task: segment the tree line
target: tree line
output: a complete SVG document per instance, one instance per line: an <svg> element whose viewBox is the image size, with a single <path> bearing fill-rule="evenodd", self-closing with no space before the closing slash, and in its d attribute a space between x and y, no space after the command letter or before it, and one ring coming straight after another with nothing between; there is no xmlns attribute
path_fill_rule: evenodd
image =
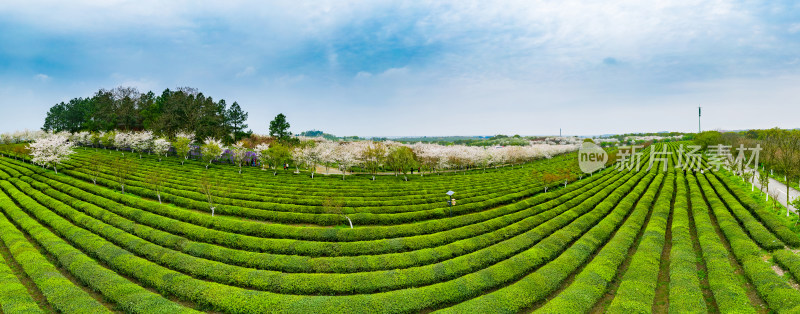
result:
<svg viewBox="0 0 800 314"><path fill-rule="evenodd" d="M171 137L181 131L193 132L198 138L212 137L221 139L229 144L250 135L252 131L246 131L248 113L243 111L237 102L229 106L224 99L216 101L211 97L205 95L194 88L180 87L174 90L166 89L158 96L151 91L143 93L132 87L121 86L110 90L100 89L93 96L85 98L74 98L66 102L60 102L49 109L42 130L55 132L66 131L73 133L81 131L98 132L117 130L130 131L148 130L160 135Z"/></svg>
<svg viewBox="0 0 800 314"><path fill-rule="evenodd" d="M776 179L786 184L786 204L793 203L789 196L789 188L800 180L800 130L791 130L774 128L762 130L750 130L735 132L705 131L694 136L694 142L704 148L712 147L718 144L726 145L731 147L731 153L736 154L736 149L741 145L748 148L760 145L759 162L761 169L756 169L758 175L753 174L747 175L748 179L755 180L758 176L764 187L768 182L767 177L771 176ZM800 205L799 199L796 205Z"/></svg>

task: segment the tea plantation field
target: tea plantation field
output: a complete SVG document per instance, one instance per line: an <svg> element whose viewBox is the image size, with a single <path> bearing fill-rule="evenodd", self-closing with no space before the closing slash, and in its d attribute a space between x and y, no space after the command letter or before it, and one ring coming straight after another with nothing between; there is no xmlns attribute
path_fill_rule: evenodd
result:
<svg viewBox="0 0 800 314"><path fill-rule="evenodd" d="M0 301L3 313L63 312L68 313L139 312L157 313L202 312L243 313L278 312L303 313L413 313L437 311L455 313L535 312L540 313L707 313L799 312L800 240L789 222L740 178L725 171L686 172L672 167L679 161L677 153L670 155L669 171L661 171L661 159L648 171L649 153L645 152L641 171L620 171L608 168L590 176L579 174L575 152L518 166L413 176L409 182L394 176L327 176L265 171L247 166L241 174L231 165L215 165L206 170L201 163L126 154L123 160L119 151L80 149L57 173L14 158L0 157ZM550 182L546 193L541 173L558 173L576 180ZM455 191L456 206L448 206L447 191Z"/></svg>

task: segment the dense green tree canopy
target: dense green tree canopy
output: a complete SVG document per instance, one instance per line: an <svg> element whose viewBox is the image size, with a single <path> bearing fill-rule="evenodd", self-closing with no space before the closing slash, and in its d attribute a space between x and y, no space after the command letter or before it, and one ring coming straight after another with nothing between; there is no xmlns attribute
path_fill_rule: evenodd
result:
<svg viewBox="0 0 800 314"><path fill-rule="evenodd" d="M248 116L235 101L228 109L225 100L216 101L193 88L183 87L173 90L167 89L157 96L153 92L141 93L133 87L118 87L112 90L101 89L90 98L75 98L66 103L62 102L50 108L42 129L49 131L105 131L117 129L124 130L149 130L161 135L172 136L181 131L193 132L197 138L215 137L230 142L249 134L243 131L247 126L246 121Z"/></svg>
<svg viewBox="0 0 800 314"><path fill-rule="evenodd" d="M696 145L700 145L704 149L711 145L719 143L721 139L721 134L717 131L705 131L694 136L693 140Z"/></svg>
<svg viewBox="0 0 800 314"><path fill-rule="evenodd" d="M299 135L301 136L310 137L322 137L329 140L334 141L338 140L340 138L335 135L323 132L324 131L316 130L308 130L310 131L305 131L300 133Z"/></svg>
<svg viewBox="0 0 800 314"><path fill-rule="evenodd" d="M234 102L229 109L226 114L227 119L231 127L234 132L244 132L242 131L249 126L245 122L248 117L248 113L243 111L237 102Z"/></svg>
<svg viewBox="0 0 800 314"><path fill-rule="evenodd" d="M270 135L277 138L282 141L286 140L293 134L288 131L290 126L284 114L280 113L275 118L275 119L270 122L269 129Z"/></svg>

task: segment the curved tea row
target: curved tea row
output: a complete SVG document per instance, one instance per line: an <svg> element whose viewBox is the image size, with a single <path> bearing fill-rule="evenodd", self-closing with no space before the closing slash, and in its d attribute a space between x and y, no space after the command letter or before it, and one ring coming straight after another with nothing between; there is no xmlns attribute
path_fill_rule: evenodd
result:
<svg viewBox="0 0 800 314"><path fill-rule="evenodd" d="M606 170L568 182L543 182L540 174L568 168L577 172L574 153L515 167L421 176L408 182L392 178L340 178L283 174L276 176L253 168L240 175L225 166L202 168L127 156L140 170L126 178L125 194L119 192L113 161L96 157L117 152L85 150L59 175L16 160L0 158L0 240L3 262L0 267L0 302L5 313L18 309L71 312L165 312L216 311L232 313L254 313L269 310L293 312L415 312L431 310L497 312L536 311L554 313L569 308L578 311L639 312L660 311L657 299L666 299L669 311L753 312L760 301L777 312L800 310L800 293L772 269L779 266L789 273L800 272L800 258L786 248L800 245L798 236L730 174L722 172L688 173L674 169L661 173L658 160L652 169L639 171ZM216 178L219 203L213 218L196 185L210 176ZM324 201L339 196L355 228L341 227L342 216L325 212ZM148 177L169 172L161 194L164 205L158 202ZM450 210L440 194L455 189L460 202ZM740 270L749 282L743 286L734 274ZM698 261L710 276L698 277ZM765 262L764 255L774 254L776 264Z"/></svg>

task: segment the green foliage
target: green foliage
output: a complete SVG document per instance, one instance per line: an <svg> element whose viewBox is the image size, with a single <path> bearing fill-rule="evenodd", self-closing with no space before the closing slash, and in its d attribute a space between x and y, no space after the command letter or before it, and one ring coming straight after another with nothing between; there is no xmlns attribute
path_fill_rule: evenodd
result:
<svg viewBox="0 0 800 314"><path fill-rule="evenodd" d="M377 174L381 167L384 163L386 158L386 147L383 143L377 142L372 142L366 150L365 148L364 155L360 157L363 158L365 166L369 172L373 174L373 181L374 179L374 175Z"/></svg>
<svg viewBox="0 0 800 314"><path fill-rule="evenodd" d="M275 197L273 192L266 194L254 194L249 189L238 193L234 191L231 195L234 199L222 199L222 205L218 209L236 215L243 215L251 218L290 223L314 223L317 216L267 212L260 210L253 210L248 208L299 213L314 213L318 209L314 207L290 205L294 203L301 205L321 206L322 198L311 197L306 193L299 193L290 187L291 193L297 195L290 198ZM363 200L356 202L350 201L347 205L361 207L358 213L354 214L358 219L371 224L390 224L394 222L415 221L439 217L444 214L436 207L443 207L445 204L432 204L408 205L402 200L388 202L378 202ZM453 213L469 213L509 203L521 198L537 193L540 189L528 189L514 184L511 190L504 188L496 190L492 187L490 193L472 192L460 193L462 202ZM186 175L173 173L171 180L178 183L166 183L163 195L171 202L184 207L203 210L208 207L203 203L204 197L194 191L198 177L202 176L203 170L194 168L193 170L183 169ZM128 182L129 187L126 191L152 198L156 197L152 191L147 191L147 175L137 174L138 179ZM243 181L240 183L274 191L289 183L296 182L297 178L285 178L282 184L272 185L264 185ZM237 175L221 171L212 171L214 176L234 180L241 180ZM302 183L305 186L313 185L325 189L331 182L310 180ZM107 182L113 177L101 175L97 182L101 185L115 187L114 183ZM567 158L555 158L547 162L548 166L554 167L567 161ZM70 171L73 176L86 178L85 172ZM356 182L347 185L358 190L363 183ZM442 197L437 191L431 198L438 200ZM382 194L371 193L364 196L371 198ZM369 213L393 213L393 215L373 215ZM112 172L113 165L109 165L107 172ZM468 181L468 177L462 180Z"/></svg>
<svg viewBox="0 0 800 314"><path fill-rule="evenodd" d="M403 146L396 146L389 151L386 158L386 165L388 168L401 173L407 178L406 174L413 168L419 167L415 157L414 153L409 147Z"/></svg>
<svg viewBox="0 0 800 314"><path fill-rule="evenodd" d="M527 201L514 203L514 206L501 206L512 203L514 200L534 196L530 201L546 200L569 190L569 198L580 194L583 185L592 182L606 182L614 177L599 174L589 179L577 182L565 189L561 189L542 195L535 195L537 188L523 188L491 194L465 192L463 208L465 213L474 213L455 218L409 225L402 225L383 228L378 232L374 230L358 229L348 232L332 233L325 229L308 229L301 233L289 233L294 228L275 224L265 225L234 220L230 226L220 223L226 219L220 217L214 220L217 227L232 231L264 237L287 237L323 241L352 241L379 238L389 238L437 232L477 223L485 219L497 218L517 211L531 204ZM139 198L121 196L116 193L107 193L105 189L67 177L46 174L51 178L107 198L118 200L139 208L149 203L143 202L128 203ZM370 213L395 213L388 204L372 202L358 201L348 198L346 206L358 208L357 212ZM190 218L180 215L176 208L165 206L161 209L147 206L148 211L198 224L205 225L199 218ZM255 195L249 193L238 193L234 191L229 197L241 198L248 197L266 202L279 202L288 203L290 199L280 198L271 198L267 195ZM307 205L323 205L322 201L327 194L318 192L313 192L321 198L310 197L307 193L301 192ZM297 206L287 206L283 208L274 207L262 207L266 209L313 213L317 210L313 206L307 209ZM439 210L427 211L430 205L418 208L406 207L400 209L418 211L418 215L430 213L440 215ZM168 200L172 202L178 201L183 206L192 206L192 202L168 193ZM174 172L169 180L194 185L189 177L183 178ZM151 198L155 197L152 191L138 188L130 188L134 193ZM368 218L376 215L355 214L365 221L381 221ZM71 174L78 178L86 178L79 171ZM372 195L387 195L373 190ZM170 192L178 193L180 190L171 187ZM271 190L279 186L261 186ZM195 194L197 201L202 201L202 196ZM101 176L98 185L106 182ZM87 194L86 201L91 200L91 194ZM232 204L231 200L223 200L224 203ZM182 187L179 185L167 184L167 186ZM38 176L36 180L48 180ZM133 186L147 187L147 184L137 185ZM330 184L323 181L320 186ZM370 206L385 204L376 208ZM201 175L199 171L191 175ZM320 215L307 215L312 218ZM550 206L554 206L558 203L552 202ZM141 180L146 180L147 176L143 176ZM180 194L188 197L192 194ZM478 203L470 204L474 199ZM302 215L292 215L297 218ZM434 199L439 199L437 194ZM295 202L302 199L296 198ZM282 217L278 215L272 217Z"/></svg>
<svg viewBox="0 0 800 314"><path fill-rule="evenodd" d="M248 113L243 111L237 102L234 102L226 113L226 118L233 132L241 132L249 126L245 123L248 117ZM237 138L235 141L239 140Z"/></svg>
<svg viewBox="0 0 800 314"><path fill-rule="evenodd" d="M743 186L741 181L735 179L730 174L726 174L715 173L715 177L709 177L710 181L718 186L720 191L723 184L730 191L737 201L747 209L753 216L757 217L758 221L776 235L779 239L788 245L795 248L800 247L800 237L789 229L769 208L771 205L767 204L762 197L749 195L749 190L747 186ZM777 249L782 248L777 246L768 244L765 246ZM753 224L753 219L748 219L749 224ZM740 206L734 205L741 212ZM735 203L729 196L728 200ZM759 235L761 238L766 236ZM771 241L768 237L766 240Z"/></svg>
<svg viewBox="0 0 800 314"><path fill-rule="evenodd" d="M207 164L206 168L223 153L223 149L216 142L212 140L211 142L203 144L200 148L203 161Z"/></svg>
<svg viewBox="0 0 800 314"><path fill-rule="evenodd" d="M332 134L326 133L322 131L316 130L308 130L310 131L305 131L300 133L299 135L301 136L310 137L321 137L332 141L336 141L340 138Z"/></svg>
<svg viewBox="0 0 800 314"><path fill-rule="evenodd" d="M633 212L623 226L618 230L616 234L595 257L575 278L572 284L545 305L538 310L542 313L562 313L565 308L580 311L588 312L606 292L607 288L616 277L619 267L627 257L627 253L633 245L639 232L643 226L664 176L658 176L650 185L645 193L639 200Z"/></svg>
<svg viewBox="0 0 800 314"><path fill-rule="evenodd" d="M172 144L174 147L178 156L184 159L188 159L191 151L191 139L184 137L177 137L173 140Z"/></svg>
<svg viewBox="0 0 800 314"><path fill-rule="evenodd" d="M157 157L126 158L136 170L125 175L126 194L117 192L119 167L104 151L80 150L59 175L19 160L0 157L0 240L57 312L91 311L94 300L83 289L95 290L117 312L189 312L182 303L206 312L251 313L269 310L292 312L405 313L438 310L449 312L516 312L532 310L545 313L590 312L616 279L621 281L608 312L652 312L656 286L668 231L673 235L669 257L669 312L754 312L736 269L740 269L772 311L780 312L800 311L800 294L774 273L766 256L772 249L775 261L795 276L798 256L781 248L799 241L780 218L769 212L739 180L727 173L687 174L673 170L662 174L657 164L652 170L636 172L607 169L565 185L552 181L546 194L544 173L573 176L575 153L540 160L518 169L512 167L426 176L407 183L391 176L372 181L370 176L357 175L346 181L324 176L314 179L299 175L273 176L247 166L240 174L223 166L205 169L191 159L185 167L176 160L157 161ZM4 268L0 257L0 305L32 304L27 291ZM443 198L445 191L456 190L460 198L451 218ZM699 282L707 278L716 308L707 308ZM84 309L65 301L67 296L88 302ZM207 196L212 194L217 216L209 216ZM73 276L77 281L49 278L49 272ZM274 143L265 155L278 153L286 147ZM698 274L697 261L705 264L709 275ZM352 220L355 228L343 227L346 217ZM701 252L694 252L693 229ZM208 193L197 191L204 180ZM626 272L619 269L626 260L630 262ZM56 269L47 258L64 268Z"/></svg>
<svg viewBox="0 0 800 314"><path fill-rule="evenodd" d="M116 132L112 131L109 131L104 134L100 140L103 146L107 148L112 147L114 146L115 142L115 140Z"/></svg>
<svg viewBox="0 0 800 314"><path fill-rule="evenodd" d="M779 312L794 309L800 305L800 293L791 287L774 272L768 264L764 263L760 249L748 236L728 210L717 197L713 190L703 176L699 176L698 181L716 217L720 228L730 243L732 251L737 260L741 264L745 274L755 287L759 294L771 308Z"/></svg>
<svg viewBox="0 0 800 314"><path fill-rule="evenodd" d="M16 207L2 208L15 222L31 233L33 237L51 253L57 257L62 265L67 265L71 273L94 289L102 292L105 297L113 301L124 310L135 312L141 311L194 312L168 300L162 296L148 291L142 287L131 282L114 272L103 267L53 234L47 229L41 227L36 221L25 215ZM54 213L50 209L60 212L68 209L65 205L41 194L36 193L26 183L15 180L11 180L19 189L8 182L0 182L0 187L12 197L28 212L71 242L84 249L94 252L98 256L114 257L130 254L114 246L103 245L103 241L96 235L76 227ZM35 200L24 194L19 190L23 190L38 196ZM84 215L73 212L70 218L74 221ZM124 264L123 260L118 259L117 264ZM49 208L43 207L41 203L47 204Z"/></svg>
<svg viewBox="0 0 800 314"><path fill-rule="evenodd" d="M789 272L796 282L800 280L800 256L793 252L789 250L778 250L773 252L773 257L777 264L778 264Z"/></svg>
<svg viewBox="0 0 800 314"><path fill-rule="evenodd" d="M0 238L27 275L36 285L54 309L65 312L94 311L98 313L105 313L109 312L104 306L95 300L87 293L73 284L65 277L32 245L27 241L22 233L13 225L9 221L6 216L25 216L5 193L0 192L0 206L5 214L0 213ZM46 229L40 227L35 229L31 228L26 230L34 239L56 239L46 235ZM46 248L55 248L55 246L46 246ZM2 184L9 183L2 180ZM3 308L5 313L5 302Z"/></svg>
<svg viewBox="0 0 800 314"><path fill-rule="evenodd" d="M686 181L682 173L677 172L676 195L673 207L671 233L672 245L669 258L669 313L708 313L700 285L696 263L698 257L694 252L691 233L691 228L689 217L688 191L686 185Z"/></svg>
<svg viewBox="0 0 800 314"><path fill-rule="evenodd" d="M28 292L25 286L18 279L2 256L0 256L0 310L5 313L45 313L39 307ZM10 234L13 227L7 224L5 217L0 212L0 227L4 228L8 228ZM2 237L0 237L0 241L2 241Z"/></svg>
<svg viewBox="0 0 800 314"><path fill-rule="evenodd" d="M705 131L695 135L693 139L694 144L702 147L702 149L706 149L707 147L715 145L721 143L721 136L720 132L716 131Z"/></svg>
<svg viewBox="0 0 800 314"><path fill-rule="evenodd" d="M719 311L723 313L755 313L755 309L749 303L745 289L741 285L729 260L729 253L722 243L713 226L708 205L705 200L694 176L690 175L686 177L688 182L690 193L691 214L694 220L694 224L704 260L708 271L708 281Z"/></svg>
<svg viewBox="0 0 800 314"><path fill-rule="evenodd" d="M767 229L763 226L761 222L757 219L723 186L719 182L713 175L708 175L704 177L710 183L709 186L713 188L716 193L715 197L710 198L709 202L714 206L714 202L718 199L724 203L731 211L737 219L743 226L753 240L765 249L772 250L784 248L784 243L778 239Z"/></svg>
<svg viewBox="0 0 800 314"><path fill-rule="evenodd" d="M552 261L514 283L498 290L458 304L445 310L458 313L470 310L480 312L518 312L545 298L559 286L574 270L585 262L598 247L600 243L604 243L622 221L637 199L646 188L647 184L637 185L645 176L645 172L634 175L630 173L616 183L591 196L588 201L566 213L571 213L585 206L591 206L596 208L551 235L532 248L514 257L526 258L516 260L518 268L537 267L546 261ZM648 182L654 177L650 175L644 181ZM567 245L576 240L575 244L571 246ZM514 272L510 268L507 272Z"/></svg>
<svg viewBox="0 0 800 314"><path fill-rule="evenodd" d="M94 131L96 132L91 132L90 140L92 144L94 147L98 147L101 143L102 138L99 132Z"/></svg>
<svg viewBox="0 0 800 314"><path fill-rule="evenodd" d="M280 113L270 122L269 127L269 134L274 137L281 141L287 141L292 134L289 131L290 125L286 118L284 114Z"/></svg>
<svg viewBox="0 0 800 314"><path fill-rule="evenodd" d="M106 126L92 120L92 116L95 109L95 103L92 98L75 98L66 103L61 102L50 108L45 119L43 130L63 131L76 132L82 130L92 130Z"/></svg>
<svg viewBox="0 0 800 314"><path fill-rule="evenodd" d="M235 101L229 110L224 100L215 101L192 88L180 88L174 90L167 89L157 96L152 92L142 93L132 87L119 87L112 90L100 89L93 97L73 99L66 103L62 102L50 108L42 129L49 131L68 131L73 132L82 131L137 130L144 129L168 136L172 136L182 129L197 134L198 138L213 137L234 141L247 135L245 131L247 115ZM230 139L228 135L233 133L236 139Z"/></svg>
<svg viewBox="0 0 800 314"><path fill-rule="evenodd" d="M268 163L273 170L273 174L277 174L278 168L283 166L283 165L291 160L292 156L288 148L285 146L278 143L274 143L266 152L266 155L264 161Z"/></svg>
<svg viewBox="0 0 800 314"><path fill-rule="evenodd" d="M228 286L208 286L213 284L194 280L190 280L184 285L172 285L166 286L148 279L143 274L154 274L157 278L174 277L163 270L146 263L132 262L134 268L130 268L103 257L106 254L99 254L100 258L106 261L117 271L121 271L134 277L143 282L156 285L159 290L168 291L180 297L192 299L190 290L183 289L191 286L206 289L222 289L220 295L225 296L221 299L217 298L209 298L211 295L203 295L205 302L209 302L215 308L221 310L236 312L232 304L237 304L235 308L253 310L252 306L258 306L251 301L247 303L235 302L233 300L241 299L245 290L236 290L236 288ZM125 245L132 250L142 250L147 249L149 246L142 246L136 239L132 238L127 239L123 234L116 232L113 228L101 227L102 225L92 226L96 224L92 219L79 218L81 215L70 214L71 211L67 207L51 201L47 201L48 198L42 195L37 195L37 198L49 203L51 207L68 216L77 218L72 221L80 223L83 227L98 233L104 235L104 238L113 239L123 236L124 237L114 241L120 245ZM390 293L391 299L382 299L385 304L391 304L391 308L396 309L424 308L431 300L430 295L434 294L439 288L422 289L409 295L407 290L400 290ZM548 222L548 226L543 230L558 230L563 224L580 215L580 212L588 210L593 207L588 203L579 210L575 210L569 215L552 222ZM363 310L363 305L353 308L347 305L354 303L359 304L358 296L351 297L343 297L326 301L329 302L336 302L329 305L332 306L342 306L342 308L358 309ZM181 265L191 265L190 261L174 255L169 255L171 258L164 257L163 263L175 263L170 265L183 269ZM282 308L299 310L303 308L297 305L294 300L286 300L284 295L281 304ZM303 280L299 280L290 285L286 284L290 287L294 286L294 289L309 289L313 287L306 284L314 281ZM93 236L78 232L73 239L86 239L86 241L97 242L97 240L92 240ZM404 285L403 281L392 282L391 280L379 280L376 282L381 284ZM354 283L359 283L358 289L369 289L369 286L364 286L363 282L373 282L371 281L358 280L352 279ZM535 239L527 236L517 238L521 245L527 241L535 241ZM225 278L222 274L231 274L230 272L224 271L219 274L209 273L214 278L220 279ZM458 293L447 298L457 300L467 297L462 293ZM142 251L141 254L146 254L151 258L156 258L164 253L155 252L151 253L146 253ZM337 285L326 289L353 289L345 285L340 287ZM502 261L504 255L498 254L491 254L487 252L485 256L495 256ZM456 265L458 260L472 260L465 257L464 258L454 259L449 263ZM258 291L257 295L263 295L258 299L268 298L271 296ZM452 286L464 285L458 281L446 284ZM76 231L68 231L72 229L67 228L63 230L66 234L71 234ZM458 272L441 274L443 276L454 276ZM236 280L236 278L245 278L240 276L234 276L225 280ZM549 232L543 232L538 237L544 237ZM313 297L305 297L308 302L314 299ZM143 269L140 273L131 269ZM521 230L529 230L530 228L523 227ZM208 269L208 267L200 267L197 269ZM415 276L410 276L409 280L417 277ZM513 254L510 251L503 254ZM52 226L59 226L55 222ZM328 280L325 282L339 282ZM386 303L388 300L393 300L392 302ZM98 245L103 243L99 240ZM322 299L315 301L318 302L322 301ZM565 204L561 206L567 208ZM587 227L592 224L586 224ZM107 245L101 246L107 248ZM496 250L501 248L493 248ZM321 287L327 287L327 285Z"/></svg>
<svg viewBox="0 0 800 314"><path fill-rule="evenodd" d="M611 313L624 313L631 312L642 313L651 311L654 301L658 278L660 261L664 244L668 218L670 214L673 195L674 173L670 172L655 203L649 222L643 234L638 247L624 276L613 300L607 311Z"/></svg>

